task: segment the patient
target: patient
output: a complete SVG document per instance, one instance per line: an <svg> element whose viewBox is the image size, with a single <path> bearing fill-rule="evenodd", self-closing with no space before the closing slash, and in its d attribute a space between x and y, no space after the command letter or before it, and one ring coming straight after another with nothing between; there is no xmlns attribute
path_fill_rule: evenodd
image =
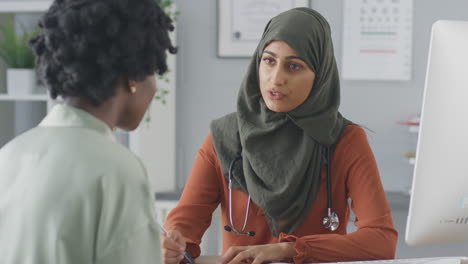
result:
<svg viewBox="0 0 468 264"><path fill-rule="evenodd" d="M159 228L156 223L154 205L144 166L138 158L114 140L112 129L133 130L138 126L156 91L155 74L163 74L167 71L166 52L176 53L167 33L173 30L172 21L153 0L56 0L40 22L42 33L30 41L37 58L37 66L48 85L51 98L62 97L65 103L54 107L37 127L17 137L0 150L0 264L25 263L63 264L70 263L161 263Z"/></svg>

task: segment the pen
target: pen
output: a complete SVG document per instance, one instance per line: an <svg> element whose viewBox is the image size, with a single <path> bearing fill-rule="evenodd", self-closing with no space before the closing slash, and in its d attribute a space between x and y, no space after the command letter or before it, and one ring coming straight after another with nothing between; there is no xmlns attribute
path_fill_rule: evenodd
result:
<svg viewBox="0 0 468 264"><path fill-rule="evenodd" d="M191 264L195 264L195 263L193 259L187 251L184 251L184 256L188 261ZM161 225L159 225L160 228L162 233L165 235L167 235L167 232L165 228Z"/></svg>

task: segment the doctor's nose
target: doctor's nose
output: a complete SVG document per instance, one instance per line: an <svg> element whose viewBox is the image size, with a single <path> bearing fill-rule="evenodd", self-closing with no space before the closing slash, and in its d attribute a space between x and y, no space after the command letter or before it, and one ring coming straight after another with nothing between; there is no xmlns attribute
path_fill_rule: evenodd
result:
<svg viewBox="0 0 468 264"><path fill-rule="evenodd" d="M272 76L271 76L273 84L276 86L282 86L286 84L287 84L287 77L284 71L285 70L280 69L276 69L272 72Z"/></svg>

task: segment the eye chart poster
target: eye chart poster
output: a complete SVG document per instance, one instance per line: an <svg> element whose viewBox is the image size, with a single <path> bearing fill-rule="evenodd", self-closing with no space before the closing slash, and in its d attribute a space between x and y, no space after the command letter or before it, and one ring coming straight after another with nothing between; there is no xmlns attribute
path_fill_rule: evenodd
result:
<svg viewBox="0 0 468 264"><path fill-rule="evenodd" d="M413 0L344 0L343 54L342 63L342 78L350 80L411 80L412 54L412 34L413 12Z"/></svg>

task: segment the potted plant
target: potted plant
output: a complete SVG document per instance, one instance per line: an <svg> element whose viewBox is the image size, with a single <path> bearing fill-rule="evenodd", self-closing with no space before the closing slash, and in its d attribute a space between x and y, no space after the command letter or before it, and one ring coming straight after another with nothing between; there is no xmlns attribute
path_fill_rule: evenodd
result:
<svg viewBox="0 0 468 264"><path fill-rule="evenodd" d="M168 96L170 92L169 87L171 80L170 74L174 76L171 78L175 78L174 73L175 69L171 68L171 65L168 65L169 68L165 74L161 76L155 76L158 80L158 89L153 99L158 102L159 102L163 105L167 104L166 96ZM177 18L180 14L180 12L176 10L174 0L154 0L160 6L164 13L166 13L173 21L175 23ZM152 119L152 104L147 112L144 120L148 128L150 124ZM173 31L171 34L175 34ZM171 38L173 41L175 40Z"/></svg>
<svg viewBox="0 0 468 264"><path fill-rule="evenodd" d="M175 22L180 12L175 10L174 6L174 2L171 0L155 0L156 2L167 15ZM160 100L162 104L166 104L166 101L165 96L169 94L169 90L165 88L160 88L154 98L156 100ZM165 75L161 76L157 76L158 80L168 83L170 82L169 78L166 76L172 71L169 68Z"/></svg>
<svg viewBox="0 0 468 264"><path fill-rule="evenodd" d="M7 92L11 95L22 95L31 94L36 85L35 58L32 51L28 45L28 40L38 34L38 30L28 34L23 28L23 33L17 34L13 19L8 19L0 28L0 56L7 65Z"/></svg>

